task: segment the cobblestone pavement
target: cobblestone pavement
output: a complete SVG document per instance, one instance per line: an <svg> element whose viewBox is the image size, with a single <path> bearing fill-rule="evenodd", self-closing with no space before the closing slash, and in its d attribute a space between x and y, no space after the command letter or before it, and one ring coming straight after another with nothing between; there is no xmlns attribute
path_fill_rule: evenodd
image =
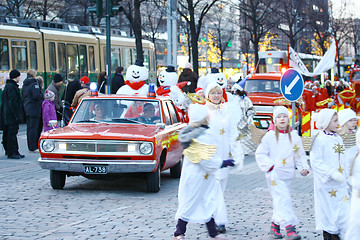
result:
<svg viewBox="0 0 360 240"><path fill-rule="evenodd" d="M0 239L18 240L23 239L125 239L133 240L142 239L172 239L172 234L175 228L176 221L174 217L177 207L177 199L178 179L171 179L169 172L162 173L162 181L160 193L145 193L145 180L138 175L127 175L115 180L108 181L91 180L81 177L68 177L64 190L54 190L50 187L48 170L42 170L37 163L38 154L27 152L25 127L21 126L19 135L20 151L27 157L20 160L12 160L5 158L3 148L0 153ZM254 155L246 156L244 171L238 175L231 175L228 182L225 198L228 208L229 224L225 235L230 239L238 240L255 239L272 239L269 234L272 205L271 197L267 190L264 176L255 163ZM315 226L313 204L313 181L311 173L308 177L296 177L293 186L293 202L295 211L301 223L298 227L299 232L303 239L309 239L314 240L321 239L320 233L315 231ZM189 224L186 239L208 239L205 225Z"/></svg>

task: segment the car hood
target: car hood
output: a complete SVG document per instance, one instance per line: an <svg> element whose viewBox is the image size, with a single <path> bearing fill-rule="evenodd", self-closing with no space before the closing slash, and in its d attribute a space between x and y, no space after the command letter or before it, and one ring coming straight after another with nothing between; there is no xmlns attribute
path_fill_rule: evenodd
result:
<svg viewBox="0 0 360 240"><path fill-rule="evenodd" d="M277 105L273 102L276 100L280 99L284 99L284 98L281 94L275 93L265 93L261 92L263 93L248 93L248 96L251 100L254 105Z"/></svg>
<svg viewBox="0 0 360 240"><path fill-rule="evenodd" d="M89 124L71 124L63 128L54 129L49 131L42 134L42 137L46 138L59 139L76 139L99 140L105 139L118 140L142 140L151 138L155 136L156 132L157 126L153 125L131 124L111 124L102 123L98 124L92 124L90 127Z"/></svg>

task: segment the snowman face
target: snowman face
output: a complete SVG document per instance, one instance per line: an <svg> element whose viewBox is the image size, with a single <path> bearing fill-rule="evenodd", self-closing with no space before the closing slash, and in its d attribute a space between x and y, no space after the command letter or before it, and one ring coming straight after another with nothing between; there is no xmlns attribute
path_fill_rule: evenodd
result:
<svg viewBox="0 0 360 240"><path fill-rule="evenodd" d="M126 80L128 80L132 82L135 82L144 81L148 79L148 70L144 67L139 66L135 65L130 65L128 69L127 68L126 76Z"/></svg>
<svg viewBox="0 0 360 240"><path fill-rule="evenodd" d="M173 86L177 84L178 80L178 76L176 72L167 72L166 70L162 70L164 71L161 71L158 77L159 84L162 86Z"/></svg>
<svg viewBox="0 0 360 240"><path fill-rule="evenodd" d="M225 74L221 73L209 73L207 76L208 81L209 83L211 82L215 82L223 89L227 87L227 80Z"/></svg>

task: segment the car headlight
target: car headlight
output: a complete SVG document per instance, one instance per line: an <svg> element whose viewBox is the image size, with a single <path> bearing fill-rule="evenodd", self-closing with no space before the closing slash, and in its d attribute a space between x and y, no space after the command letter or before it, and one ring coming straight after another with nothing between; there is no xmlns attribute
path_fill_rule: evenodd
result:
<svg viewBox="0 0 360 240"><path fill-rule="evenodd" d="M152 151L152 144L150 143L146 143L147 142L140 144L140 145L139 149L141 154L149 155Z"/></svg>
<svg viewBox="0 0 360 240"><path fill-rule="evenodd" d="M55 149L55 145L53 140L44 140L42 143L42 149L46 152L51 152Z"/></svg>

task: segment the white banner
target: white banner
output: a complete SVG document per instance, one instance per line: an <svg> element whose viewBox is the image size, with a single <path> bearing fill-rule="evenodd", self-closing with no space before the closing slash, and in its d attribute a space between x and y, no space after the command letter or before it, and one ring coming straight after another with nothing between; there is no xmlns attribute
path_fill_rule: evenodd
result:
<svg viewBox="0 0 360 240"><path fill-rule="evenodd" d="M336 50L336 46L334 38L329 48L320 61L316 67L313 73L310 73L303 62L302 61L297 53L290 46L289 49L289 66L293 68L303 75L312 77L315 76L319 75L324 72L334 67L335 66Z"/></svg>

